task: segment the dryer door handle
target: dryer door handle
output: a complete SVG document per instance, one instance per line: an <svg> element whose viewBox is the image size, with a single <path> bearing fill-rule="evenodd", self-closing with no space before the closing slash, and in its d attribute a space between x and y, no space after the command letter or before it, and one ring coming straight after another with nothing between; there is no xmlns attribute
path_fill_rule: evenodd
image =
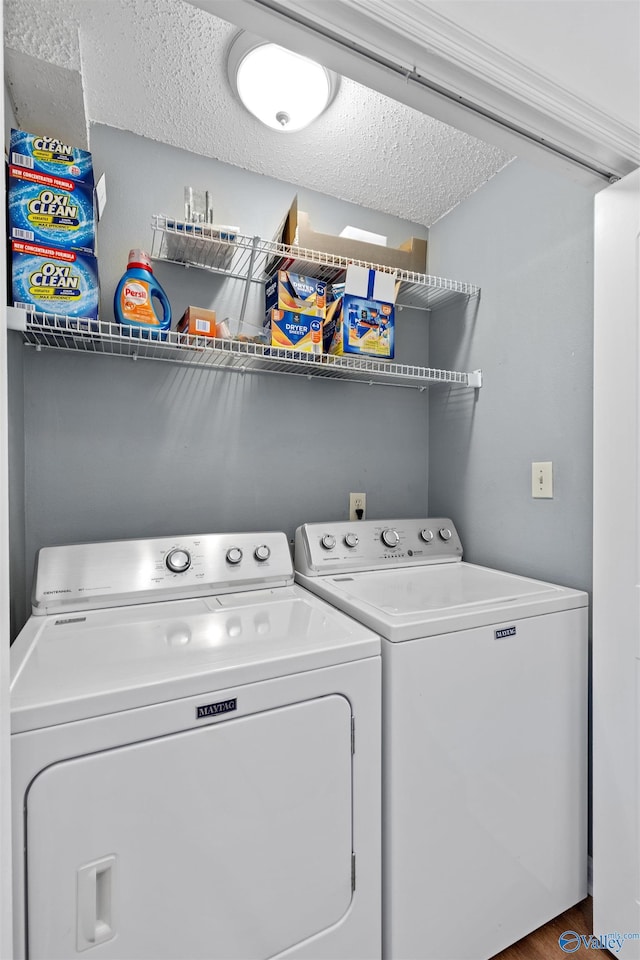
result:
<svg viewBox="0 0 640 960"><path fill-rule="evenodd" d="M77 872L77 950L82 951L113 938L115 934L113 919L114 888L116 857L112 855L91 862L79 868Z"/></svg>

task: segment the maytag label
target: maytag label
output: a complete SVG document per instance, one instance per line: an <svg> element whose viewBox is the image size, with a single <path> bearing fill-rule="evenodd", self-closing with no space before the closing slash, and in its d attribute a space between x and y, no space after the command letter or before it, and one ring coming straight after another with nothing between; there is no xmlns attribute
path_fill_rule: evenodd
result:
<svg viewBox="0 0 640 960"><path fill-rule="evenodd" d="M201 719L237 710L237 698L226 700L196 707L196 719Z"/></svg>
<svg viewBox="0 0 640 960"><path fill-rule="evenodd" d="M509 627L495 630L495 639L500 639L516 635L516 626L511 626Z"/></svg>

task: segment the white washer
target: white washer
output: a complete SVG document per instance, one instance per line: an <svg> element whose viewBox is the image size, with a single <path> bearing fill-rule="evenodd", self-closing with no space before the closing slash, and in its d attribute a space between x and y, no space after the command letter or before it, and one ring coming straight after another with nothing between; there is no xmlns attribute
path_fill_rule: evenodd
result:
<svg viewBox="0 0 640 960"><path fill-rule="evenodd" d="M98 957L128 960L267 958L379 958L380 954L380 639L294 583L290 548L282 532L154 539L47 548L40 550L31 617L12 648L12 743L15 865L14 876L16 957L43 960Z"/></svg>
<svg viewBox="0 0 640 960"><path fill-rule="evenodd" d="M383 956L392 960L486 960L587 895L587 597L584 593L463 562L461 542L449 518L306 524L297 530L295 557L298 582L383 636Z"/></svg>

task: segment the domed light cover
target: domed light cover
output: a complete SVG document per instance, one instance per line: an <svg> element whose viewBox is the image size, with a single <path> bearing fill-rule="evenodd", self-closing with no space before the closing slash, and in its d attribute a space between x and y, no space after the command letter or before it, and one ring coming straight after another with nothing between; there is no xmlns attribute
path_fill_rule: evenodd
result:
<svg viewBox="0 0 640 960"><path fill-rule="evenodd" d="M230 80L244 106L265 125L282 132L294 132L303 129L315 120L327 107L334 95L336 86L335 76L319 64L275 44L240 34L230 49L228 65Z"/></svg>

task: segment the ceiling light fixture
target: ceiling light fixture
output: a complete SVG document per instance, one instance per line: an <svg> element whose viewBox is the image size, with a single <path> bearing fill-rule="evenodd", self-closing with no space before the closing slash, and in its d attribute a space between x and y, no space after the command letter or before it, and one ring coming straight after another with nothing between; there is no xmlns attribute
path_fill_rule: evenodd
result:
<svg viewBox="0 0 640 960"><path fill-rule="evenodd" d="M327 107L336 94L338 77L319 64L275 44L241 33L236 37L229 51L228 64L229 77L232 87L248 111L270 128L283 132L297 132L312 123Z"/></svg>

